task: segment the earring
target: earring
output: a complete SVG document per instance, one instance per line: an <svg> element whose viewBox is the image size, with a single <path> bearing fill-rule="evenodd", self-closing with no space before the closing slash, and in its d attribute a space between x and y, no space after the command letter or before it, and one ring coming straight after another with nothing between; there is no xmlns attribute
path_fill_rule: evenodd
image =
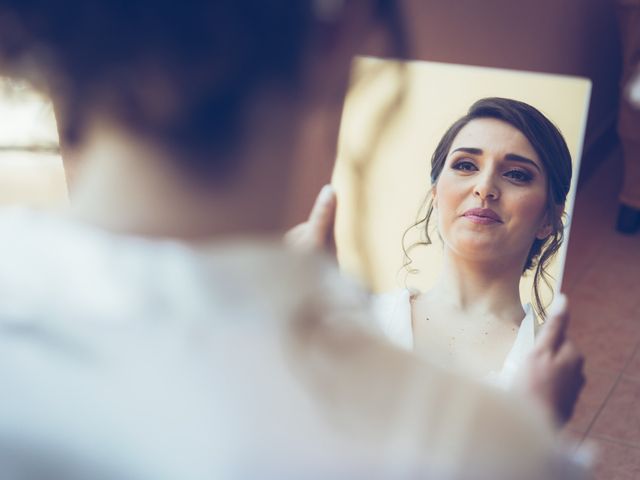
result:
<svg viewBox="0 0 640 480"><path fill-rule="evenodd" d="M537 239L543 240L547 238L551 235L552 231L552 227L553 228L551 224L548 224L541 228L536 236ZM544 233L540 234L541 230Z"/></svg>

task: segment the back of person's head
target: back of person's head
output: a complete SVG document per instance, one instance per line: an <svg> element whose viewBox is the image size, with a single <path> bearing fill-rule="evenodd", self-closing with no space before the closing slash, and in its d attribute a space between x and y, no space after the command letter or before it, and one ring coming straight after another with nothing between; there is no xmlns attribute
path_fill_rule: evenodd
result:
<svg viewBox="0 0 640 480"><path fill-rule="evenodd" d="M119 124L127 127L137 136L163 142L167 148L188 152L191 158L201 158L207 168L223 172L230 166L224 164L225 153L239 144L246 107L267 87L296 96L307 54L321 32L330 31L345 7L346 3L323 0L198 0L183 2L160 0L2 0L0 4L0 67L14 74L45 80L59 107L63 140L69 145L80 141L92 114L97 111L106 112ZM372 0L367 4L380 19L393 10L393 1Z"/></svg>

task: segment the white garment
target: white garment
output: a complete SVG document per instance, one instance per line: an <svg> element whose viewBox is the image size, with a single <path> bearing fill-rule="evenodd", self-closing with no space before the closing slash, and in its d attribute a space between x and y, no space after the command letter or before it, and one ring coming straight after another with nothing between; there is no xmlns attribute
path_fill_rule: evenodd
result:
<svg viewBox="0 0 640 480"><path fill-rule="evenodd" d="M21 211L0 212L0 444L0 478L142 480L392 478L494 479L583 478L582 468L559 448L545 417L523 398L510 396L442 372L372 335L363 325L369 320L362 292L340 278L335 268L323 259L294 254L267 240L218 242L198 251L184 244L114 235L64 220Z"/></svg>
<svg viewBox="0 0 640 480"><path fill-rule="evenodd" d="M414 340L412 324L412 311L411 300L418 292L413 290L401 289L386 293L377 295L372 298L372 303L376 321L384 335L394 344L406 350L414 350ZM525 316L520 325L515 342L505 358L502 368L499 372L492 371L483 379L490 383L506 389L512 386L516 374L533 348L535 340L535 315L531 304L524 305Z"/></svg>

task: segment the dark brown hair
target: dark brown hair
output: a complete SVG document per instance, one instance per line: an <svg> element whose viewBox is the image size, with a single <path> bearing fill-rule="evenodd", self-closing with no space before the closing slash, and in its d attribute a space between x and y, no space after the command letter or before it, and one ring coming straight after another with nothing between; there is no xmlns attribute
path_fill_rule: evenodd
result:
<svg viewBox="0 0 640 480"><path fill-rule="evenodd" d="M540 293L541 281L551 290L551 277L546 269L564 239L563 210L570 187L572 174L571 156L565 141L558 128L537 109L523 102L505 98L494 97L482 99L474 103L466 114L449 127L439 142L431 159L431 187L435 186L442 171L454 139L465 126L474 119L491 118L506 122L521 132L528 140L538 154L547 177L547 201L546 210L553 232L545 239L534 239L522 272L534 270L533 294L535 311L544 319L546 313ZM429 194L417 221L405 231L402 242L405 255L405 268L412 263L409 252L415 246L432 244L429 234L429 225L433 208L433 201ZM419 226L426 238L406 248L405 243L407 232Z"/></svg>
<svg viewBox="0 0 640 480"><path fill-rule="evenodd" d="M204 165L185 165L222 173L234 167L226 154L242 142L243 117L259 89L265 86L275 86L294 96L313 31L331 31L333 20L340 15L341 3L319 0L192 0L184 2L172 0L0 0L0 64L6 73L33 80L45 80L62 114L61 135L68 146L78 143L82 138L88 115L98 105L137 135L150 138L170 149L189 154L181 157L182 162L200 162ZM370 0L372 10L381 24L387 27L393 39L401 24L394 0Z"/></svg>

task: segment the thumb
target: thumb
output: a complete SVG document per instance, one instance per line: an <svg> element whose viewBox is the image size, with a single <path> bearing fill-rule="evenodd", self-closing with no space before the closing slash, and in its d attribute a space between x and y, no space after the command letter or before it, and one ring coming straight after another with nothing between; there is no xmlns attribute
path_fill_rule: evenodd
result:
<svg viewBox="0 0 640 480"><path fill-rule="evenodd" d="M556 351L564 341L569 322L569 313L567 300L565 294L559 294L550 309L548 318L543 327L537 343L539 347Z"/></svg>
<svg viewBox="0 0 640 480"><path fill-rule="evenodd" d="M337 204L337 200L334 188L330 184L326 184L320 191L312 209L308 220L308 224L315 238L319 241L325 241L333 232Z"/></svg>
<svg viewBox="0 0 640 480"><path fill-rule="evenodd" d="M335 214L336 202L336 196L334 188L330 183L323 186L318 195L311 210L308 221L314 223L328 222Z"/></svg>

